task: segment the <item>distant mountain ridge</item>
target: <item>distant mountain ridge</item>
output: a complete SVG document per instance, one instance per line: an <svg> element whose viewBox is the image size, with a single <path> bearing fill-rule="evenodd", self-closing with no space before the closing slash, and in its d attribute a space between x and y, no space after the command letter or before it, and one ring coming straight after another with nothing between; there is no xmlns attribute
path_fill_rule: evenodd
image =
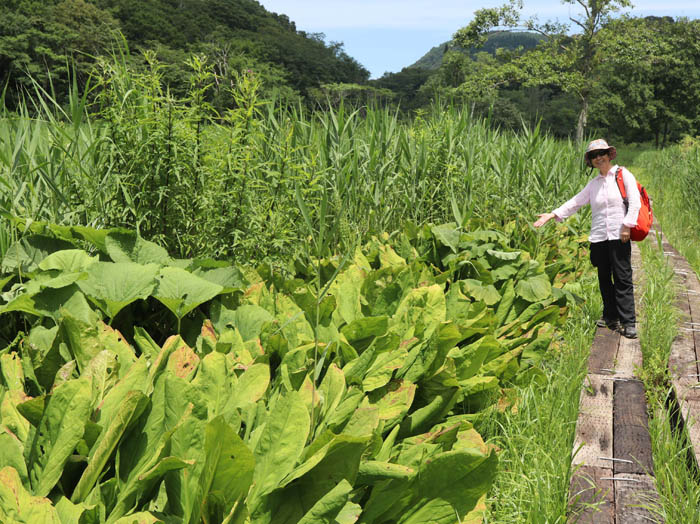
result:
<svg viewBox="0 0 700 524"><path fill-rule="evenodd" d="M487 41L483 47L477 49L471 48L468 53L473 56L478 52L484 51L489 53L494 54L498 48L504 48L510 50L514 50L521 46L526 50L534 48L544 37L538 34L527 32L512 32L501 31L490 34ZM451 45L449 41L432 48L422 57L417 61L407 67L431 70L435 70L440 67L444 54L451 49ZM454 49L465 51L461 48L455 47Z"/></svg>

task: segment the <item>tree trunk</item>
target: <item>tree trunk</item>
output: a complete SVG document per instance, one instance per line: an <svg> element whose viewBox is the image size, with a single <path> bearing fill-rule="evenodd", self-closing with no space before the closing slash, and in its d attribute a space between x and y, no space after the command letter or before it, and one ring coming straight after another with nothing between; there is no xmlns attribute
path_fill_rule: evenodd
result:
<svg viewBox="0 0 700 524"><path fill-rule="evenodd" d="M663 140L662 144L662 148L665 148L667 143L668 131L668 121L667 118L664 122Z"/></svg>
<svg viewBox="0 0 700 524"><path fill-rule="evenodd" d="M586 129L588 110L588 97L582 97L582 107L579 116L577 124L576 133L576 142L581 143L583 142L585 127Z"/></svg>

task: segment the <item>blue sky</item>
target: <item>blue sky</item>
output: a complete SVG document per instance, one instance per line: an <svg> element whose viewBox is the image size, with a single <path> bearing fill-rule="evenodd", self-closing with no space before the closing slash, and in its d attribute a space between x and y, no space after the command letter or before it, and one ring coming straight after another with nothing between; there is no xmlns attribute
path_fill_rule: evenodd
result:
<svg viewBox="0 0 700 524"><path fill-rule="evenodd" d="M374 79L386 72L395 72L413 63L433 47L449 40L455 31L469 22L476 9L503 5L504 0L435 0L431 1L411 0L257 0L269 11L286 14L296 25L299 30L316 33L325 33L327 42L336 41L344 42L346 52L367 68ZM668 0L664 2L657 0L633 0L635 7L624 11L637 16L663 16L700 18L700 0ZM523 0L525 16L537 15L540 21L555 20L566 22L570 16L577 16L582 12L577 6L555 0Z"/></svg>

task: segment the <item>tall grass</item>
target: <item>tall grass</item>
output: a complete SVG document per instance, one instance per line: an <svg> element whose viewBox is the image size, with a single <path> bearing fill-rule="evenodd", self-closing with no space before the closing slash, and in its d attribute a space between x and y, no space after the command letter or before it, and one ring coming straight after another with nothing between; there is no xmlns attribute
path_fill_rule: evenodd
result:
<svg viewBox="0 0 700 524"><path fill-rule="evenodd" d="M499 471L489 501L489 513L485 523L562 524L568 522L569 507L568 490L572 472L571 457L578 414L580 389L587 370L586 365L595 330L594 319L599 317L601 306L595 277L589 273L582 281L585 301L572 312L562 333L563 337L541 366L542 375L517 387L512 396L517 399L512 407L486 420L480 430L490 443L499 447Z"/></svg>
<svg viewBox="0 0 700 524"><path fill-rule="evenodd" d="M669 397L671 390L668 363L671 345L677 333L678 311L674 306L677 289L673 282L673 269L664 256L661 246L650 242L641 243L645 276L643 285L642 298L640 339L644 360L642 375L645 385L650 418L649 425L657 490L660 496L656 511L666 524L684 524L698 521L700 513L700 480L688 460L693 453L689 441L676 425L675 409Z"/></svg>
<svg viewBox="0 0 700 524"><path fill-rule="evenodd" d="M694 268L696 272L700 272L700 141L688 138L680 144L658 151L650 151L640 154L636 159L642 180L647 188L652 199L654 212L670 242L679 250Z"/></svg>
<svg viewBox="0 0 700 524"><path fill-rule="evenodd" d="M88 93L71 92L69 108L59 108L47 93L38 92L15 112L0 117L0 209L12 214L59 223L132 227L167 247L175 256L214 255L245 261L283 259L296 255L309 233L299 202L304 201L313 231L324 231L324 244L331 250L347 248L361 238L400 228L407 220L416 223L452 221L503 225L512 222L513 243L532 242L534 250L545 237L528 233L528 224L536 213L546 211L585 184L579 151L570 143L555 142L535 128L516 134L500 131L458 106L440 105L408 122L386 109L340 107L314 113L260 98L260 83L254 72L240 74L230 92L232 111L219 116L206 101L215 79L206 63L193 57L190 90L183 98L174 97L162 83L160 67L153 57L146 57L151 69L140 74L130 70L124 57L101 62Z"/></svg>

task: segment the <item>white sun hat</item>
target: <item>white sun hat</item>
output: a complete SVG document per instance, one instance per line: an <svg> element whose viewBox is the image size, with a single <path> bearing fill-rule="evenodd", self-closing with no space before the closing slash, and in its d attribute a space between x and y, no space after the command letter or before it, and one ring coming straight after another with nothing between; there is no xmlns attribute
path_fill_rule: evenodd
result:
<svg viewBox="0 0 700 524"><path fill-rule="evenodd" d="M589 157L589 153L594 152L592 151L607 150L611 161L616 157L617 153L615 147L609 146L607 142L603 139L596 139L589 143L589 144L584 155L584 160L587 166L592 167Z"/></svg>

